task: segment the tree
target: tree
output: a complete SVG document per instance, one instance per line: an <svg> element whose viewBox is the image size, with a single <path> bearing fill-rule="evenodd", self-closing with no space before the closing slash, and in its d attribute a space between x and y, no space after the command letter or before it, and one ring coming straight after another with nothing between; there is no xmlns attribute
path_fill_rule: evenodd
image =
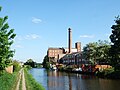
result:
<svg viewBox="0 0 120 90"><path fill-rule="evenodd" d="M9 29L9 26L7 22L6 22L8 18L8 16L4 16L6 17L1 18L3 17L0 17L0 70L6 69L4 68L9 65L11 62L11 58L13 57L14 53L13 49L12 51L11 49L12 48L10 48L13 43L13 40L16 35L17 34L12 33L14 32L14 29L7 30ZM1 12L1 8L0 6L0 10Z"/></svg>
<svg viewBox="0 0 120 90"><path fill-rule="evenodd" d="M16 72L20 70L21 68L20 63L18 61L14 60L13 63L13 71L15 72L16 70Z"/></svg>
<svg viewBox="0 0 120 90"><path fill-rule="evenodd" d="M35 63L32 59L28 59L26 63L25 64L25 65L29 65L34 68L36 67L36 61Z"/></svg>
<svg viewBox="0 0 120 90"><path fill-rule="evenodd" d="M47 69L51 68L50 67L49 57L46 55L43 60L43 67Z"/></svg>
<svg viewBox="0 0 120 90"><path fill-rule="evenodd" d="M115 71L116 70L120 69L119 64L120 66L120 20L119 16L117 17L116 18L115 23L117 24L113 25L112 24L111 30L112 28L112 34L110 35L110 39L112 43L110 50L111 62L113 67L115 67Z"/></svg>
<svg viewBox="0 0 120 90"><path fill-rule="evenodd" d="M89 60L93 62L93 63L97 63L95 62L100 63L100 62L104 63L104 64L109 62L109 58L108 55L110 47L110 43L108 41L104 40L105 41L98 40L98 42L95 42L87 44L83 49L83 57L87 60Z"/></svg>
<svg viewBox="0 0 120 90"><path fill-rule="evenodd" d="M103 41L99 40L98 39L98 43L97 54L97 61L102 64L106 64L110 63L110 59L109 61L110 58L109 55L109 51L111 43L106 40Z"/></svg>
<svg viewBox="0 0 120 90"><path fill-rule="evenodd" d="M87 60L89 60L93 62L94 64L96 61L96 55L97 49L96 51L97 47L97 42L93 42L93 43L86 44L86 45L83 49L83 57Z"/></svg>

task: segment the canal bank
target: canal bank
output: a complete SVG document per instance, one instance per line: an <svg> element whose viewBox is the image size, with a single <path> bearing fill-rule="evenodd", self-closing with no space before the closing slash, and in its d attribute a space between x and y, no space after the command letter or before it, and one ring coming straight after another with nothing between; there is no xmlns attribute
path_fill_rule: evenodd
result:
<svg viewBox="0 0 120 90"><path fill-rule="evenodd" d="M42 85L37 82L36 81L32 75L28 72L27 68L24 69L25 75L26 86L26 90L45 90L45 89ZM25 90L25 89L21 89L24 90Z"/></svg>
<svg viewBox="0 0 120 90"><path fill-rule="evenodd" d="M119 90L118 86L119 87L120 80L116 80L106 79L97 78L96 76L84 75L82 74L68 73L56 71L48 71L43 68L38 69L34 68L30 70L30 72L37 82L38 82L43 86L44 86L46 90L115 90L113 89L118 90Z"/></svg>

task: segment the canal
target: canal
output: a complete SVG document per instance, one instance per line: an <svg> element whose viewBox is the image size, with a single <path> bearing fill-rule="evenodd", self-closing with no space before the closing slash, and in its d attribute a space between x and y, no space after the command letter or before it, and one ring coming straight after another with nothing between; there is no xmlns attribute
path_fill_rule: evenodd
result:
<svg viewBox="0 0 120 90"><path fill-rule="evenodd" d="M43 68L38 68L40 69L34 68L30 70L30 72L36 80L38 82L44 86L46 90L120 90L120 80L115 80L105 79L101 79L94 76L83 75L79 74L68 73L55 71L48 71Z"/></svg>

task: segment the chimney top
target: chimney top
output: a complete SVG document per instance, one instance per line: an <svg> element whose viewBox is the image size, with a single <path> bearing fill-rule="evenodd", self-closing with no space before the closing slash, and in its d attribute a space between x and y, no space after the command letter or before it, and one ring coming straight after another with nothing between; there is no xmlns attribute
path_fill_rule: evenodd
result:
<svg viewBox="0 0 120 90"><path fill-rule="evenodd" d="M68 28L69 31L71 31L71 28Z"/></svg>

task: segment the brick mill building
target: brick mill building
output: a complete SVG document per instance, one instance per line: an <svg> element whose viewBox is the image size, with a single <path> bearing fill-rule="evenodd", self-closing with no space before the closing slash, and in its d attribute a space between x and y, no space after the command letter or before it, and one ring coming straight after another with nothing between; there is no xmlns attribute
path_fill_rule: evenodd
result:
<svg viewBox="0 0 120 90"><path fill-rule="evenodd" d="M64 48L55 48L52 47L48 48L47 54L49 58L50 63L52 61L53 62L57 62L58 58L59 60L59 55L64 54L65 53Z"/></svg>
<svg viewBox="0 0 120 90"><path fill-rule="evenodd" d="M81 51L81 43L80 42L76 42L75 44L75 48L72 48L72 32L71 28L68 28L68 48L65 48L61 47L63 48L58 48L52 47L48 48L47 53L47 54L49 58L49 62L61 62L59 61L64 60L64 56L65 58L67 54L68 57L68 55L72 55L72 53L80 53ZM62 62L63 62L64 61L62 61ZM66 60L66 62L67 62L67 61ZM69 62L69 61L68 60L68 62Z"/></svg>

